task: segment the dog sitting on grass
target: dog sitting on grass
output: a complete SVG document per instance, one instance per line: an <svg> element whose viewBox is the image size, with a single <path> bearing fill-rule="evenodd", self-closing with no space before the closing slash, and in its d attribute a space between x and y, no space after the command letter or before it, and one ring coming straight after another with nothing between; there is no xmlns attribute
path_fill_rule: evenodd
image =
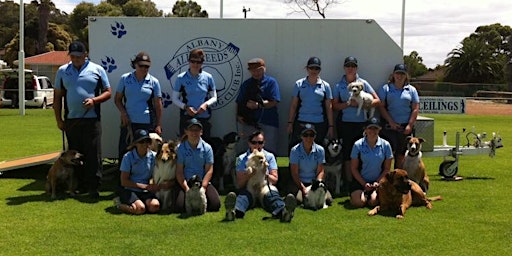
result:
<svg viewBox="0 0 512 256"><path fill-rule="evenodd" d="M46 192L51 195L52 200L56 198L58 190L64 184L72 197L75 193L76 183L74 174L76 166L80 166L83 165L82 158L84 156L75 150L69 150L61 153L60 157L54 162L49 171L47 177L46 188Z"/></svg>

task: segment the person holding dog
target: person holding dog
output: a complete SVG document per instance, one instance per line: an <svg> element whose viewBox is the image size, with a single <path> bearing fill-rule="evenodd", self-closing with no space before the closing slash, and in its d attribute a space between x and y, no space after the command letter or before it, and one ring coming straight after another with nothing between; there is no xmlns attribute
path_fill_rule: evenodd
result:
<svg viewBox="0 0 512 256"><path fill-rule="evenodd" d="M407 72L407 68L405 64L397 64L394 68L393 73L388 83L379 88L378 94L382 101L379 107L380 113L386 123L381 136L390 142L395 156L394 167L401 169L404 161L407 143L406 138L411 135L419 112L419 96L415 87L409 84L409 77Z"/></svg>
<svg viewBox="0 0 512 256"><path fill-rule="evenodd" d="M303 129L305 124L308 123L315 125L317 133L315 140L316 144L322 144L325 137L334 138L334 124L332 108L331 104L332 100L332 92L329 84L320 78L321 66L321 60L317 57L312 57L308 59L306 67L307 76L296 81L293 90L291 103L289 113L287 131L290 136L289 147L290 148L300 142L300 134Z"/></svg>
<svg viewBox="0 0 512 256"><path fill-rule="evenodd" d="M247 187L248 181L253 175L247 173L246 168L247 163L252 152L256 150L264 153L268 166L266 174L266 182L275 186L278 180L278 168L275 156L264 149L265 139L263 131L256 131L247 137L248 146L248 150L237 157L237 161L236 172L239 191L238 195L233 192L228 193L225 199L226 217L226 221L233 221L237 218L239 219L244 218L246 213L258 200L252 196ZM279 219L283 222L290 222L293 217L295 208L297 203L295 198L292 194L288 194L283 201L277 189L269 189L269 192L264 195L261 207L266 211L272 214L273 218Z"/></svg>
<svg viewBox="0 0 512 256"><path fill-rule="evenodd" d="M260 58L254 58L248 61L248 67L251 77L242 83L239 93L236 100L237 106L237 120L241 127L241 139L237 146L237 152L243 151L247 137L257 130L262 130L266 134L267 140L266 149L273 153L277 153L279 137L278 133L279 125L279 118L277 106L280 101L280 92L278 83L276 79L266 74L266 70L265 61Z"/></svg>
<svg viewBox="0 0 512 256"><path fill-rule="evenodd" d="M307 191L307 187L311 185L313 180L324 180L325 151L323 147L315 143L314 140L317 134L315 128L312 124L306 124L301 133L302 142L299 143L292 148L290 154L290 168L291 174L294 184L291 193L297 195L297 199L299 203L302 203L302 199L306 197ZM327 191L326 202L329 206L332 202L332 197L329 191Z"/></svg>
<svg viewBox="0 0 512 256"><path fill-rule="evenodd" d="M352 56L345 57L343 68L344 74L339 82L335 86L333 90L333 102L332 106L334 111L339 111L336 120L337 135L343 142L342 152L343 162L343 184L350 184L352 181L352 177L350 167L350 155L354 142L362 137L362 131L365 126L367 119L363 114L357 115L357 111L358 103L354 100L350 100L351 96L351 93L348 87L349 84L357 81L363 83L363 91L364 91L372 95L374 99L371 104L372 107L378 107L380 103L379 97L373 88L365 79L361 78L357 72L358 68L358 60Z"/></svg>
<svg viewBox="0 0 512 256"><path fill-rule="evenodd" d="M140 129L144 129L150 132L154 132L160 135L162 132L161 123L162 107L162 94L160 84L157 78L149 74L149 70L151 65L151 61L150 57L146 52L142 51L137 54L131 61L131 67L135 70L122 75L117 87L115 97L115 104L120 113L121 119L121 125L119 141L119 159L122 159L127 147L133 138L133 131Z"/></svg>
<svg viewBox="0 0 512 256"><path fill-rule="evenodd" d="M120 167L121 174L120 179L122 188L119 194L114 200L115 206L123 212L138 215L143 214L147 212L152 213L158 212L160 208L160 204L155 194L161 187L157 184L150 184L150 180L153 175L153 169L156 162L156 152L150 150L150 146L152 141L147 130L139 129L134 132L133 141L128 148L129 151L123 155Z"/></svg>
<svg viewBox="0 0 512 256"><path fill-rule="evenodd" d="M197 118L193 118L186 121L185 131L185 135L177 150L176 180L177 182L177 192L176 199L172 202L176 202L174 206L174 212L181 213L185 213L185 194L190 188L186 182L195 175L201 178L203 187L206 191L207 205L207 211L212 212L217 212L220 208L220 197L216 188L210 183L213 173L213 166L214 160L212 147L201 138L203 129L203 125Z"/></svg>
<svg viewBox="0 0 512 256"><path fill-rule="evenodd" d="M379 185L379 182L390 170L393 157L391 146L388 141L379 137L379 133L381 129L379 122L376 118L372 118L366 122L364 130L364 136L355 142L352 148L351 155L351 172L354 179L350 186L350 204L356 207L364 207L365 205L374 206L378 203L376 191Z"/></svg>
<svg viewBox="0 0 512 256"><path fill-rule="evenodd" d="M188 70L178 75L175 83L173 87L172 97L172 101L180 110L180 135L184 135L186 126L188 120L195 118L200 121L204 128L203 131L203 138L208 139L210 136L211 124L209 120L211 116L211 110L209 107L217 101L217 95L215 82L212 75L210 73L203 71L203 64L205 60L205 52L201 49L197 48L191 50L188 58L189 66Z"/></svg>
<svg viewBox="0 0 512 256"><path fill-rule="evenodd" d="M99 188L102 172L101 136L102 132L101 123L101 112L100 105L111 98L111 87L105 70L99 65L89 60L85 46L82 42L74 41L69 46L69 55L71 61L67 64L60 66L56 74L54 90L54 101L53 108L58 128L66 135L69 149L76 150L84 155L84 165L77 168L76 174L77 178L77 192L80 193L88 192L89 196L95 199L99 198Z"/></svg>

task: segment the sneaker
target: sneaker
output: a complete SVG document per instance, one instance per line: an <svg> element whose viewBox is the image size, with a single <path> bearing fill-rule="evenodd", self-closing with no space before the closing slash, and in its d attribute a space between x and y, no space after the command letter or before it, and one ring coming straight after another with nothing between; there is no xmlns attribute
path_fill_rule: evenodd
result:
<svg viewBox="0 0 512 256"><path fill-rule="evenodd" d="M113 203L115 208L119 209L121 204L121 202L120 197L117 197L113 198Z"/></svg>
<svg viewBox="0 0 512 256"><path fill-rule="evenodd" d="M235 219L235 212L236 198L236 194L233 192L229 192L226 197L224 202L226 211L225 219L228 221L234 221Z"/></svg>
<svg viewBox="0 0 512 256"><path fill-rule="evenodd" d="M294 215L294 211L297 205L297 203L296 199L292 194L288 194L285 198L284 203L285 201L285 206L283 212L282 210L281 222L291 222L292 219Z"/></svg>

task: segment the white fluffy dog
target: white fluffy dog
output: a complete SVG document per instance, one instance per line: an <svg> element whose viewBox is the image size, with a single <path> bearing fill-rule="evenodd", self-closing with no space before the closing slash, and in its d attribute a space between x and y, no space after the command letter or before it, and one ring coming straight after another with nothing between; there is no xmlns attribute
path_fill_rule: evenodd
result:
<svg viewBox="0 0 512 256"><path fill-rule="evenodd" d="M177 147L177 143L171 140L163 144L160 148L157 154L155 166L153 170L153 184L162 184L166 182L170 183L168 189L161 189L155 194L160 202L162 210L169 210L172 204L171 187L174 186L176 177L175 170L176 172L176 163L177 155L176 151Z"/></svg>
<svg viewBox="0 0 512 256"><path fill-rule="evenodd" d="M259 151L255 149L249 156L246 165L246 172L250 177L247 183L247 189L251 194L254 200L254 202L258 201L262 205L264 195L268 193L271 189L277 191L277 188L269 183L266 178L267 170L269 165L265 157L264 153Z"/></svg>
<svg viewBox="0 0 512 256"><path fill-rule="evenodd" d="M185 206L186 212L188 216L195 216L204 214L206 212L207 204L207 200L205 190L202 186L202 181L200 177L194 174L187 182L189 189L185 195Z"/></svg>
<svg viewBox="0 0 512 256"><path fill-rule="evenodd" d="M322 180L314 179L311 185L306 188L306 195L303 202L304 206L304 208L309 209L315 210L315 211L320 209L327 208L328 207L326 203L327 195L327 189L325 184ZM299 193L301 193L300 190Z"/></svg>
<svg viewBox="0 0 512 256"><path fill-rule="evenodd" d="M354 82L353 82L348 85L348 89L350 92L351 96L349 100L353 99L358 103L358 107L356 115L360 115L361 110L363 110L366 119L369 119L373 117L375 112L375 108L370 106L374 98L372 95L364 91L364 86L362 82L356 81ZM369 110L369 114L368 116L368 112Z"/></svg>

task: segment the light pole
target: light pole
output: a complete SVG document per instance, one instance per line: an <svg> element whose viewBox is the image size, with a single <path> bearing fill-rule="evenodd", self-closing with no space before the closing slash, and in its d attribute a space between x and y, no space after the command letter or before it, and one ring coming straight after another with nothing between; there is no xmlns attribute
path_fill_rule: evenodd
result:
<svg viewBox="0 0 512 256"><path fill-rule="evenodd" d="M25 55L24 50L24 9L23 0L20 0L20 4L19 31L19 52L18 57L19 63L18 70L18 77L19 85L18 83L19 91L18 95L19 107L19 114L23 116L25 115L25 68L24 59Z"/></svg>
<svg viewBox="0 0 512 256"><path fill-rule="evenodd" d="M401 42L400 46L402 50L402 59L404 55L404 36L405 18L405 4L406 0L402 0L402 11L401 28Z"/></svg>

